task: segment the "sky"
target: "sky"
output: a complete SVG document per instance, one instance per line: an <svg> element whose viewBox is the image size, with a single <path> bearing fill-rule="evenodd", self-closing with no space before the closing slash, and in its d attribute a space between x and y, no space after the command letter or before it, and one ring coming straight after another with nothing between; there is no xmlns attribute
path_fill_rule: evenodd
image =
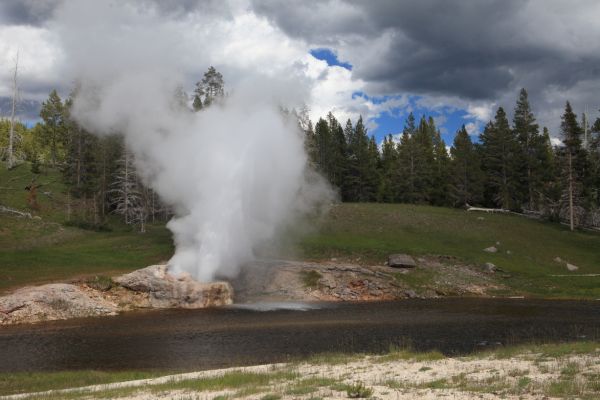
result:
<svg viewBox="0 0 600 400"><path fill-rule="evenodd" d="M188 93L211 64L223 73L227 88L234 88L250 70L277 78L289 73L301 75L306 92L304 96L313 121L331 111L343 124L349 118L355 121L360 114L379 141L386 134L399 135L408 114L434 116L448 145L462 124L476 137L501 105L511 117L519 90L525 86L539 124L549 128L552 136L559 137L560 116L568 99L579 115L587 108L592 120L600 116L600 2L593 0L482 0L474 1L316 0L312 1L204 0L100 0L106 7L107 12L91 15L82 12L80 20L84 25L87 18L118 18L124 26L132 22L126 16L133 11L160 22L179 35L175 45L184 55L178 64ZM19 52L19 78L22 120L35 122L40 103L54 87L63 96L68 94L77 78L70 69L69 55L65 51L65 36L59 21L67 0L2 0L0 4L0 115L7 115L15 57ZM154 43L151 30L136 32L133 26L131 35L147 35L147 45L150 50Z"/></svg>

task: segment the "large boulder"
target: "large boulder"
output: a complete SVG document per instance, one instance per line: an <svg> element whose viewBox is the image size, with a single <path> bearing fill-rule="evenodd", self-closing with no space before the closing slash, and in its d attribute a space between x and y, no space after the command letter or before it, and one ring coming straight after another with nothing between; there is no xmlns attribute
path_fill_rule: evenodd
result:
<svg viewBox="0 0 600 400"><path fill-rule="evenodd" d="M387 261L388 266L396 268L415 268L417 265L414 259L410 255L402 254L393 254L388 257L388 263Z"/></svg>
<svg viewBox="0 0 600 400"><path fill-rule="evenodd" d="M9 295L0 298L0 324L8 324L24 322L34 322L48 320L54 320L93 316L110 315L117 314L118 306L112 302L100 296L96 296L87 292L83 288L70 284L57 283L31 287L26 287L18 290Z"/></svg>
<svg viewBox="0 0 600 400"><path fill-rule="evenodd" d="M167 265L153 265L112 279L121 286L134 291L148 294L149 306L153 308L201 308L226 305L233 303L233 290L229 282L221 282L201 283L186 275L177 277L170 274Z"/></svg>

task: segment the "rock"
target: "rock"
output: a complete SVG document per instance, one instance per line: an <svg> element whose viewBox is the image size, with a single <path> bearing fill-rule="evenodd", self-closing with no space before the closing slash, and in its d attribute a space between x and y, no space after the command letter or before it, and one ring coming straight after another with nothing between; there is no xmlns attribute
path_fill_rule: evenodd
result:
<svg viewBox="0 0 600 400"><path fill-rule="evenodd" d="M388 257L388 266L396 268L414 268L417 266L415 261L410 255L402 254L393 254Z"/></svg>
<svg viewBox="0 0 600 400"><path fill-rule="evenodd" d="M149 306L153 308L201 308L226 305L233 303L233 290L230 284L226 282L201 283L186 275L176 277L168 273L168 265L154 265L112 279L125 288L138 292L149 293Z"/></svg>
<svg viewBox="0 0 600 400"><path fill-rule="evenodd" d="M510 250L506 250L506 254L508 255L512 255L512 251Z"/></svg>
<svg viewBox="0 0 600 400"><path fill-rule="evenodd" d="M499 250L494 246L490 246L492 247L485 248L483 251L490 253L495 253Z"/></svg>
<svg viewBox="0 0 600 400"><path fill-rule="evenodd" d="M559 257L555 257L554 260L555 262L559 263L563 263L563 260Z"/></svg>
<svg viewBox="0 0 600 400"><path fill-rule="evenodd" d="M9 295L0 298L0 323L8 324L25 322L29 323L47 320L54 320L103 315L114 315L119 310L117 305L99 296L91 295L76 285L60 283L56 284L49 284L33 287L26 287L18 290Z"/></svg>
<svg viewBox="0 0 600 400"><path fill-rule="evenodd" d="M417 293L414 291L410 289L404 291L405 296L409 298L414 298L418 297Z"/></svg>
<svg viewBox="0 0 600 400"><path fill-rule="evenodd" d="M566 266L569 271L574 272L572 271L577 271L579 268L576 266L572 264L568 263L567 262Z"/></svg>
<svg viewBox="0 0 600 400"><path fill-rule="evenodd" d="M477 217L477 220L483 221L485 218L480 216L481 217Z"/></svg>
<svg viewBox="0 0 600 400"><path fill-rule="evenodd" d="M497 268L494 263L486 262L482 267L485 272L488 273L495 273L497 270Z"/></svg>

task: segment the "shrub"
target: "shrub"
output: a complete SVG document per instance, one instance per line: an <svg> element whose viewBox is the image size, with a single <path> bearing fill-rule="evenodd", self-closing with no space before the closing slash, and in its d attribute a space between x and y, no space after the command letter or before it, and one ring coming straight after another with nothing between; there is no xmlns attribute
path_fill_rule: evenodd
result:
<svg viewBox="0 0 600 400"><path fill-rule="evenodd" d="M357 382L357 383L348 387L346 391L349 398L367 398L371 396L373 392L374 391L370 388L366 387L362 382Z"/></svg>
<svg viewBox="0 0 600 400"><path fill-rule="evenodd" d="M114 281L109 277L100 275L101 276L97 276L90 278L85 281L86 285L94 289L102 291L107 291L116 285Z"/></svg>

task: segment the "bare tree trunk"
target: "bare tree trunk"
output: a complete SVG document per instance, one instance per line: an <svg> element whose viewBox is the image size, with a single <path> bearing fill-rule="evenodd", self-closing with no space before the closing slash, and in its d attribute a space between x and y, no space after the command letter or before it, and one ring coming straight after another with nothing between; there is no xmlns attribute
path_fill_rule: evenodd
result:
<svg viewBox="0 0 600 400"><path fill-rule="evenodd" d="M17 83L18 65L18 58L19 56L17 51L13 80L13 91L12 106L10 122L9 142L8 149L8 169L13 168L15 162L14 157L14 148L15 134L14 130L16 109L17 99L17 93L18 87Z"/></svg>
<svg viewBox="0 0 600 400"><path fill-rule="evenodd" d="M129 222L128 216L129 212L129 189L128 191L129 183L129 153L127 149L125 147L125 179L124 194L125 202L124 207L125 223L128 224Z"/></svg>
<svg viewBox="0 0 600 400"><path fill-rule="evenodd" d="M570 230L573 231L574 229L574 217L573 196L573 186L572 165L572 155L570 151L569 152L569 203L570 225Z"/></svg>
<svg viewBox="0 0 600 400"><path fill-rule="evenodd" d="M76 186L79 190L80 187L81 181L81 169L82 149L81 136L81 132L78 132L77 147L77 153L76 174Z"/></svg>
<svg viewBox="0 0 600 400"><path fill-rule="evenodd" d="M94 224L97 225L98 223L98 218L97 201L96 194L94 194L93 197L93 204L94 220Z"/></svg>
<svg viewBox="0 0 600 400"><path fill-rule="evenodd" d="M152 192L152 200L151 198L152 204L152 223L155 223L155 193L152 189L151 194Z"/></svg>

